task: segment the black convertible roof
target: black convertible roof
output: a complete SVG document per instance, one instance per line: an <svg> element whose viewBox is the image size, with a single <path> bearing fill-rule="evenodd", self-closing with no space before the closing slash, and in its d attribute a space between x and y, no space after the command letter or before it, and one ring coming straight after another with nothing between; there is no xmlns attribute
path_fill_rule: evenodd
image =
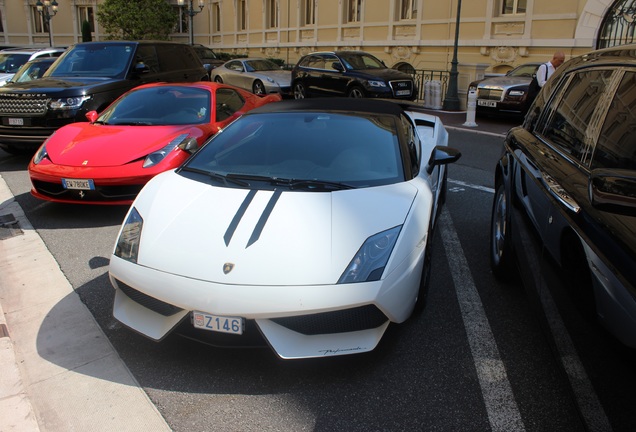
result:
<svg viewBox="0 0 636 432"><path fill-rule="evenodd" d="M342 97L324 97L322 98L308 98L296 100L287 100L266 104L260 107L250 110L247 114L265 113L276 113L306 111L342 111L354 113L354 112L376 114L382 114L399 115L406 109L412 110L418 106L400 101L394 101L383 99L348 98Z"/></svg>

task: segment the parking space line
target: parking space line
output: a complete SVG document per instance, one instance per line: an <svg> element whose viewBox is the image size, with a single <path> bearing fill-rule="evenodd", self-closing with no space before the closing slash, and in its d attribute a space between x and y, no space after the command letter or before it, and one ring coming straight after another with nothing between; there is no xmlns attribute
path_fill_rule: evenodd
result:
<svg viewBox="0 0 636 432"><path fill-rule="evenodd" d="M479 185L472 184L457 180L454 180L449 178L448 183L473 189L474 189L489 193L494 194L495 190L492 188L487 187Z"/></svg>
<svg viewBox="0 0 636 432"><path fill-rule="evenodd" d="M501 358L477 290L469 270L468 264L448 210L444 208L439 219L442 231L441 235L449 264L468 340L492 431L497 432L526 431L507 376L506 370Z"/></svg>

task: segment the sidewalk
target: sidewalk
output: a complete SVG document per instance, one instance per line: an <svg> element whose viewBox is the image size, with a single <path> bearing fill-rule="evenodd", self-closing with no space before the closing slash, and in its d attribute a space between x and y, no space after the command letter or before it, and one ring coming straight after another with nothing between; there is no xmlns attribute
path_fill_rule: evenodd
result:
<svg viewBox="0 0 636 432"><path fill-rule="evenodd" d="M108 432L137 431L170 431L169 427L144 391L140 387L91 314L79 298L8 188L1 176L0 178L0 432L34 432L103 431Z"/></svg>

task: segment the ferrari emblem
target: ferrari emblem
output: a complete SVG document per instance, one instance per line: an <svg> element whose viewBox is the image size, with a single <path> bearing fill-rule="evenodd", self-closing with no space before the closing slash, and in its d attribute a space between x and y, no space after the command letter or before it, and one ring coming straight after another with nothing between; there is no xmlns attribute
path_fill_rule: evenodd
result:
<svg viewBox="0 0 636 432"><path fill-rule="evenodd" d="M82 191L79 192L79 197L83 199L85 195L86 194Z"/></svg>
<svg viewBox="0 0 636 432"><path fill-rule="evenodd" d="M225 263L223 267L223 270L224 274L228 274L229 273L233 270L234 266L234 264L232 263Z"/></svg>
<svg viewBox="0 0 636 432"><path fill-rule="evenodd" d="M82 165L84 165L84 166L88 164L88 160L84 160L86 161L83 161Z"/></svg>

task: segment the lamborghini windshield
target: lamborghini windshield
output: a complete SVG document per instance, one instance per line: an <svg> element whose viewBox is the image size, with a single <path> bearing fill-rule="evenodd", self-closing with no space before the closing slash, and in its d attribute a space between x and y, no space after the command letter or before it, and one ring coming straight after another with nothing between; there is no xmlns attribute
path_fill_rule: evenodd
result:
<svg viewBox="0 0 636 432"><path fill-rule="evenodd" d="M317 182L325 183L319 190L343 188L374 186L404 181L404 172L401 159L396 117L392 115L324 112L279 112L271 113L248 114L237 120L205 145L182 169L187 172L212 173L216 181L221 176L232 181L227 185L234 186L238 180L251 187L255 184L268 184L272 187L289 185L298 187Z"/></svg>

